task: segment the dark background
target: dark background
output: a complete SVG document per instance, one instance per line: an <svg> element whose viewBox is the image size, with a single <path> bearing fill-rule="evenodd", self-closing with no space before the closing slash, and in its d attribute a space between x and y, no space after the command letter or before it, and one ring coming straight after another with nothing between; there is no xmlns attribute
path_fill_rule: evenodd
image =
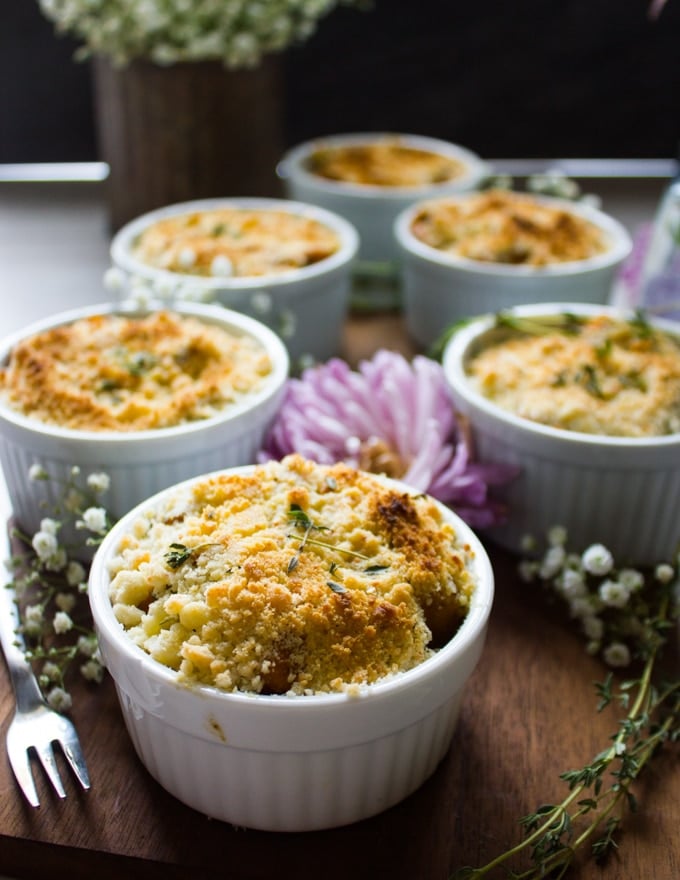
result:
<svg viewBox="0 0 680 880"><path fill-rule="evenodd" d="M680 0L669 0L658 21L649 20L646 0L375 0L372 12L338 8L322 21L311 41L284 53L286 82L285 135L288 145L319 135L343 131L388 130L427 134L455 141L491 158L600 157L629 158L675 158L680 140ZM86 161L98 158L93 118L90 67L72 60L75 42L55 35L52 24L42 17L36 0L0 0L0 163L55 161Z"/></svg>

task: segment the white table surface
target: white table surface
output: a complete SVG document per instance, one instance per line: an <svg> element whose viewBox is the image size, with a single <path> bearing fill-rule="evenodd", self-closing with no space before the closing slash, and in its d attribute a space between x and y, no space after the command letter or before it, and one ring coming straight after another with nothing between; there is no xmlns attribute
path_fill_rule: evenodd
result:
<svg viewBox="0 0 680 880"><path fill-rule="evenodd" d="M108 251L111 235L108 223L104 182L19 182L2 180L0 175L0 337L21 329L31 322L69 308L104 302L110 298L103 285L103 276L109 264ZM664 176L640 177L619 176L581 179L583 191L595 193L601 197L603 209L619 219L633 234L643 224L652 220L660 197L668 181Z"/></svg>

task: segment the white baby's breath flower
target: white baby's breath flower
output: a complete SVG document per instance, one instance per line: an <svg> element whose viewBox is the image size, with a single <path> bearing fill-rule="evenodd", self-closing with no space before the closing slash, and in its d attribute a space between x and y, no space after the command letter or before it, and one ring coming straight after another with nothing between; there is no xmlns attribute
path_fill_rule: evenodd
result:
<svg viewBox="0 0 680 880"><path fill-rule="evenodd" d="M58 532L60 526L59 522L52 518L45 518L41 520L40 527L40 531L56 536Z"/></svg>
<svg viewBox="0 0 680 880"><path fill-rule="evenodd" d="M583 597L577 597L569 600L569 610L572 618L583 619L592 616L597 609L594 606L590 598L585 596Z"/></svg>
<svg viewBox="0 0 680 880"><path fill-rule="evenodd" d="M583 566L588 573L598 576L603 576L609 574L613 567L614 561L611 553L603 544L593 544L585 550L581 558Z"/></svg>
<svg viewBox="0 0 680 880"><path fill-rule="evenodd" d="M96 534L101 534L105 532L107 528L107 513L105 509L100 507L90 507L83 512L82 519L77 521L76 528L86 529Z"/></svg>
<svg viewBox="0 0 680 880"><path fill-rule="evenodd" d="M166 277L154 278L149 284L149 291L155 298L165 302L171 301L175 298L179 284L172 276Z"/></svg>
<svg viewBox="0 0 680 880"><path fill-rule="evenodd" d="M97 494L104 494L110 487L110 478L108 474L104 472L96 472L88 475L87 482L88 487Z"/></svg>
<svg viewBox="0 0 680 880"><path fill-rule="evenodd" d="M48 474L43 466L39 464L33 464L29 469L28 477L30 481L34 482L47 480Z"/></svg>
<svg viewBox="0 0 680 880"><path fill-rule="evenodd" d="M586 595L587 591L587 586L580 571L569 568L565 568L558 577L557 584L563 596L569 599L574 599Z"/></svg>
<svg viewBox="0 0 680 880"><path fill-rule="evenodd" d="M62 687L56 687L51 689L47 696L47 701L51 708L59 712L65 712L69 711L72 705L72 698Z"/></svg>
<svg viewBox="0 0 680 880"><path fill-rule="evenodd" d="M626 644L617 641L609 644L603 651L603 658L608 665L616 668L629 666L631 659L630 650Z"/></svg>
<svg viewBox="0 0 680 880"><path fill-rule="evenodd" d="M233 265L231 260L225 255L222 254L215 256L210 265L210 275L217 277L229 277L233 275Z"/></svg>
<svg viewBox="0 0 680 880"><path fill-rule="evenodd" d="M58 542L56 536L50 532L40 530L34 534L31 544L34 550L40 560L45 561L51 558L56 552L58 548Z"/></svg>
<svg viewBox="0 0 680 880"><path fill-rule="evenodd" d="M675 573L673 567L669 564L663 563L656 566L654 573L656 580L663 584L667 584L671 582Z"/></svg>
<svg viewBox="0 0 680 880"><path fill-rule="evenodd" d="M58 546L54 554L44 561L44 564L47 571L56 572L60 572L68 565L68 556L66 550L63 546Z"/></svg>
<svg viewBox="0 0 680 880"><path fill-rule="evenodd" d="M85 580L87 576L86 570L82 564L76 560L71 560L69 563L65 573L66 579L69 586L74 587L78 586L81 582Z"/></svg>
<svg viewBox="0 0 680 880"><path fill-rule="evenodd" d="M83 506L85 500L81 491L73 487L70 487L66 494L63 501L64 508L70 513L77 513Z"/></svg>
<svg viewBox="0 0 680 880"><path fill-rule="evenodd" d="M628 603L630 596L630 590L625 584L618 580L607 579L600 584L598 594L603 603L607 606L615 608L622 608Z"/></svg>
<svg viewBox="0 0 680 880"><path fill-rule="evenodd" d="M104 669L101 664L94 659L90 659L85 663L80 666L80 671L82 675L86 680L100 683L103 677Z"/></svg>
<svg viewBox="0 0 680 880"><path fill-rule="evenodd" d="M618 574L618 581L631 593L639 591L644 585L644 577L640 571L634 569L626 568L620 570Z"/></svg>
<svg viewBox="0 0 680 880"><path fill-rule="evenodd" d="M57 607L60 610L68 613L72 611L75 605L76 601L75 595L71 593L60 592L55 595L55 603Z"/></svg>
<svg viewBox="0 0 680 880"><path fill-rule="evenodd" d="M125 288L127 280L127 277L124 272L116 267L110 267L105 272L103 278L103 286L107 291L116 295L121 293Z"/></svg>
<svg viewBox="0 0 680 880"><path fill-rule="evenodd" d="M253 293L250 300L251 307L255 313L262 315L269 313L272 309L273 302L271 294L268 291L260 290Z"/></svg>
<svg viewBox="0 0 680 880"><path fill-rule="evenodd" d="M43 610L42 606L33 604L25 606L23 618L26 623L42 623L43 617Z"/></svg>
<svg viewBox="0 0 680 880"><path fill-rule="evenodd" d="M292 311L285 309L279 313L279 335L285 340L289 340L293 338L296 332L297 320L296 316Z"/></svg>
<svg viewBox="0 0 680 880"><path fill-rule="evenodd" d="M535 553L538 543L535 536L530 534L524 534L521 538L520 544L520 548L523 553Z"/></svg>
<svg viewBox="0 0 680 880"><path fill-rule="evenodd" d="M558 544L550 547L544 556L541 565L539 574L542 578L547 580L558 574L564 564L565 552L563 545Z"/></svg>
<svg viewBox="0 0 680 880"><path fill-rule="evenodd" d="M48 682L60 681L61 676L61 672L57 664L48 661L43 664L42 673L46 678Z"/></svg>
<svg viewBox="0 0 680 880"><path fill-rule="evenodd" d="M604 633L604 623L600 618L593 615L588 615L582 619L582 625L584 634L590 639L596 641L601 640Z"/></svg>
<svg viewBox="0 0 680 880"><path fill-rule="evenodd" d="M561 526L552 526L547 533L547 540L549 545L554 546L559 546L564 547L567 540L567 531L565 527Z"/></svg>
<svg viewBox="0 0 680 880"><path fill-rule="evenodd" d="M150 308L156 297L150 287L147 286L135 285L131 289L127 298L128 301L141 309L145 309Z"/></svg>
<svg viewBox="0 0 680 880"><path fill-rule="evenodd" d="M588 206L598 210L602 208L602 198L598 194L592 193L582 194L579 200L580 203Z"/></svg>
<svg viewBox="0 0 680 880"><path fill-rule="evenodd" d="M84 657L92 658L98 652L98 645L96 636L92 634L90 635L81 635L77 641L77 649Z"/></svg>
<svg viewBox="0 0 680 880"><path fill-rule="evenodd" d="M73 621L68 613L59 610L54 616L52 623L53 628L56 634L63 634L69 631L73 628Z"/></svg>
<svg viewBox="0 0 680 880"><path fill-rule="evenodd" d="M177 257L180 267L184 269L192 268L195 264L196 260L196 252L191 248L186 247L181 249Z"/></svg>

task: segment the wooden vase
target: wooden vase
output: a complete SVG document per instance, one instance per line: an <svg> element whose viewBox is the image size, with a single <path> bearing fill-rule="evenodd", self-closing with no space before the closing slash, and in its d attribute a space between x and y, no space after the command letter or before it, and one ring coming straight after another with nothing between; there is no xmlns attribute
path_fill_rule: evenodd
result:
<svg viewBox="0 0 680 880"><path fill-rule="evenodd" d="M101 159L111 168L107 181L110 223L113 231L141 214L164 205L200 198L239 196L281 196L275 167L284 149L283 120L283 90L279 58L269 56L255 69L231 71L218 62L195 62L161 66L139 59L123 67L114 66L101 56L94 60L95 113Z"/></svg>

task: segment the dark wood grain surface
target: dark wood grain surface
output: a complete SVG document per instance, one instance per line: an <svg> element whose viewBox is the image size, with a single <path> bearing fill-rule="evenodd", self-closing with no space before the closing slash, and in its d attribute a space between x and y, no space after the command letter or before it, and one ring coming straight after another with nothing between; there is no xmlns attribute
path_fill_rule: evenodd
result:
<svg viewBox="0 0 680 880"><path fill-rule="evenodd" d="M95 687L84 683L75 687L73 717L83 743L93 782L91 791L82 794L68 781L68 797L62 803L41 786L42 808L27 808L13 780L3 749L0 753L0 874L27 880L62 878L192 878L331 880L390 878L409 880L445 880L459 866L485 862L521 839L518 819L542 803L560 800L564 792L558 774L586 762L607 745L618 721L615 709L596 714L594 682L604 679L605 669L585 652L581 641L555 609L548 606L537 587L524 584L516 575L516 559L489 545L497 591L484 654L466 690L459 724L448 754L433 775L414 795L377 817L343 828L305 834L267 833L240 829L206 818L167 795L140 765L124 727L111 680ZM586 863L573 876L591 880L676 880L680 875L680 799L676 796L680 774L677 751L660 754L637 790L640 811L625 825L617 855L602 868ZM345 354L353 360L369 355L380 345L411 352L398 315L355 318L348 326ZM4 666L0 670L0 743L4 738L14 704Z"/></svg>

